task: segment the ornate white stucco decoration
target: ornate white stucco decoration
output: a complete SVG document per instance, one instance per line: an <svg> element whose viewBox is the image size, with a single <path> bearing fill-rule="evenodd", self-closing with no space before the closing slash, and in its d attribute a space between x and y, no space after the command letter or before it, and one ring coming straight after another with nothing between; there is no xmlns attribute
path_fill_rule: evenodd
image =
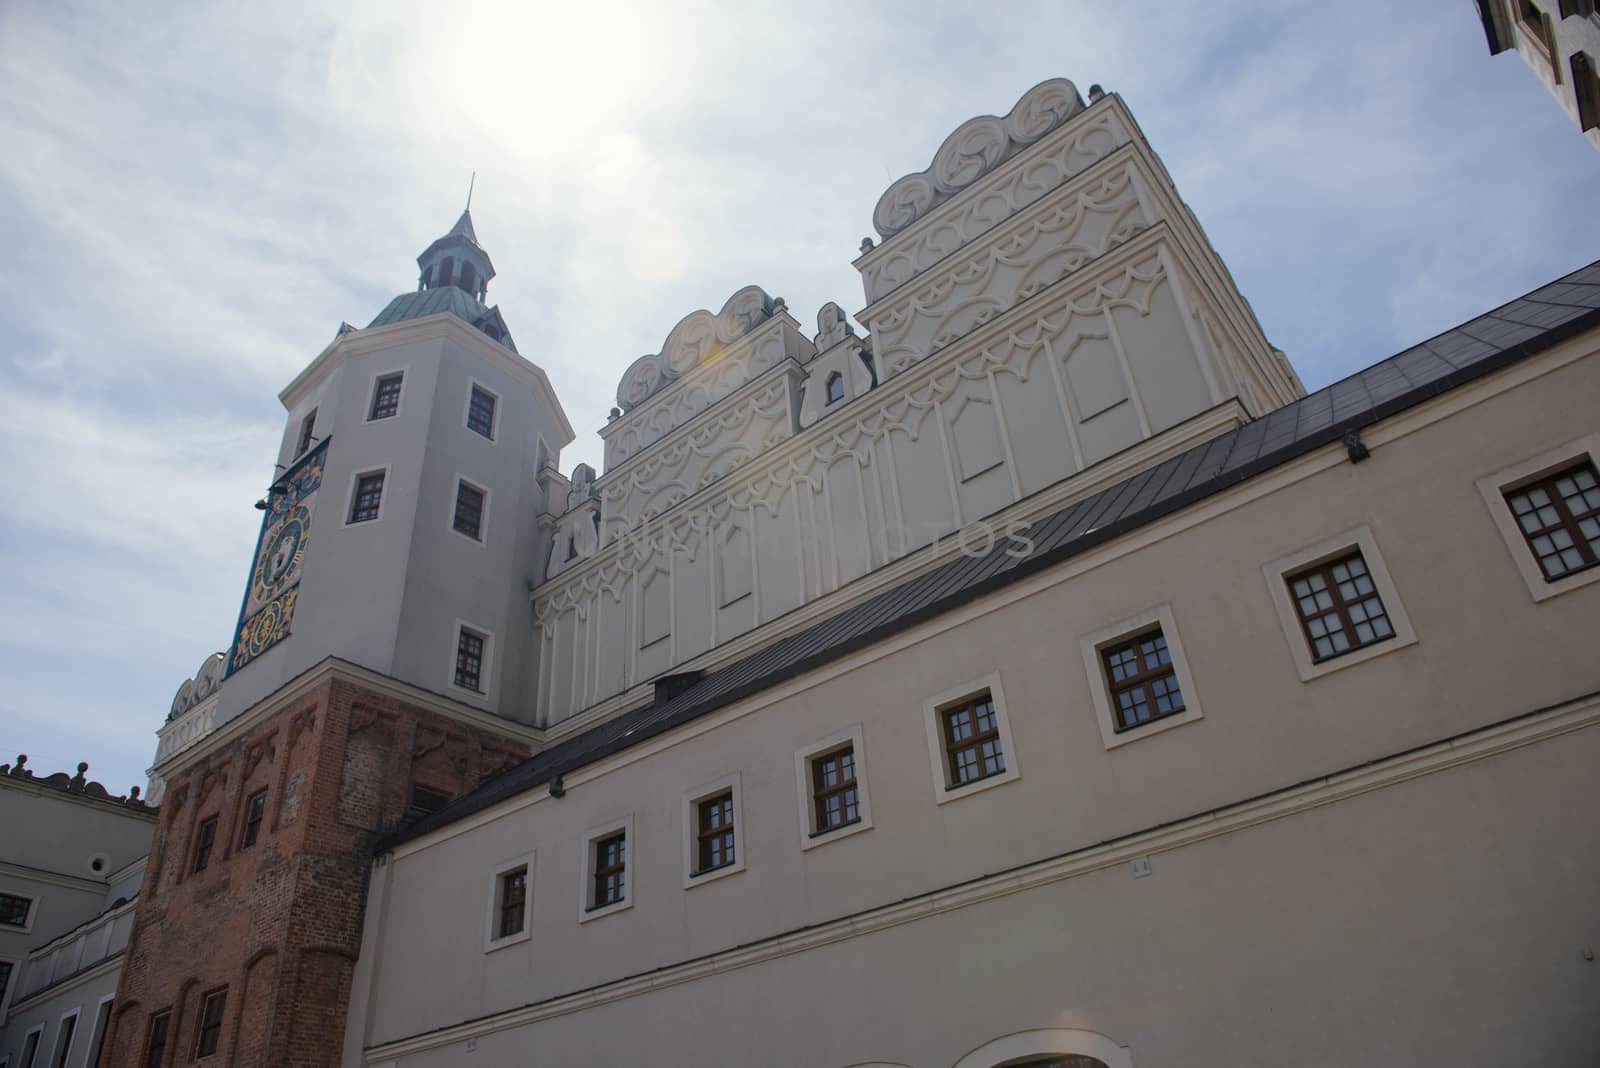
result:
<svg viewBox="0 0 1600 1068"><path fill-rule="evenodd" d="M964 123L944 141L927 170L908 175L893 183L878 201L873 218L874 226L884 238L892 237L991 171L1026 146L1038 141L1085 107L1072 81L1054 78L1031 88L1005 117L979 116Z"/></svg>
<svg viewBox="0 0 1600 1068"><path fill-rule="evenodd" d="M854 329L846 320L845 314L837 303L829 302L821 307L818 314L818 332L814 340L818 352L824 351L855 333Z"/></svg>
<svg viewBox="0 0 1600 1068"><path fill-rule="evenodd" d="M686 315L670 332L660 352L644 356L634 362L623 375L617 393L618 405L627 413L679 377L705 362L713 360L723 347L748 333L774 313L774 300L758 286L751 285L734 293L717 314L701 309Z"/></svg>
<svg viewBox="0 0 1600 1068"><path fill-rule="evenodd" d="M185 681L176 692L168 719L174 719L213 694L220 686L224 676L226 658L222 651L208 656L202 663L193 678Z"/></svg>

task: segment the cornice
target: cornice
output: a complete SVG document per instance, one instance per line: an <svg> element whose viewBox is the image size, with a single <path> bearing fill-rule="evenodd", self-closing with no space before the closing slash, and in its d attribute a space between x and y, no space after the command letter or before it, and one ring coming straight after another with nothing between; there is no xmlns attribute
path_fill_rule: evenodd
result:
<svg viewBox="0 0 1600 1068"><path fill-rule="evenodd" d="M29 779L0 775L0 788L14 788L41 798L84 806L100 813L125 817L154 823L158 813L157 806L148 806L142 809L131 807L122 799L111 797L99 798L51 786L40 779Z"/></svg>
<svg viewBox="0 0 1600 1068"><path fill-rule="evenodd" d="M308 696L327 683L338 680L355 683L472 728L522 741L535 750L543 748L545 731L499 717L331 655L300 674L240 714L232 718L197 742L151 768L149 774L154 778L168 779L184 766L209 757L251 732L268 719Z"/></svg>
<svg viewBox="0 0 1600 1068"><path fill-rule="evenodd" d="M124 946L94 964L72 973L12 1002L7 1011L8 1016L12 1016L70 988L112 973L120 967L127 950Z"/></svg>
<svg viewBox="0 0 1600 1068"><path fill-rule="evenodd" d="M503 370L539 391L560 420L561 447L571 443L576 435L543 369L527 359L494 341L450 312L440 313L340 334L279 392L279 400L289 410L308 392L323 382L343 358L422 341L451 339L490 359Z"/></svg>
<svg viewBox="0 0 1600 1068"><path fill-rule="evenodd" d="M367 1047L364 1060L369 1064L410 1056L475 1038L759 964L1130 863L1133 859L1172 852L1497 756L1600 724L1600 694L1592 693L1550 708L1537 710L1254 797L996 873L767 938L743 946L677 962L628 977L423 1034Z"/></svg>
<svg viewBox="0 0 1600 1068"><path fill-rule="evenodd" d="M105 892L108 884L104 882L31 867L26 865L0 860L0 875L40 882L72 890L101 894Z"/></svg>

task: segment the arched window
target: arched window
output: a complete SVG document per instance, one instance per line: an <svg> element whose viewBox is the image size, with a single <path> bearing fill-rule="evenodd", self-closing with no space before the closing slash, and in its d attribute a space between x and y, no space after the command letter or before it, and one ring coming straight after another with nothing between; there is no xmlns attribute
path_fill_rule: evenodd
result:
<svg viewBox="0 0 1600 1068"><path fill-rule="evenodd" d="M440 265L439 272L435 283L436 287L442 287L450 285L453 274L454 266L454 262L453 257L445 257Z"/></svg>
<svg viewBox="0 0 1600 1068"><path fill-rule="evenodd" d="M462 262L458 286L470 294L474 292L476 280L475 270L470 262Z"/></svg>
<svg viewBox="0 0 1600 1068"><path fill-rule="evenodd" d="M844 385L842 373L835 371L829 375L826 381L826 403L830 405L844 398Z"/></svg>
<svg viewBox="0 0 1600 1068"><path fill-rule="evenodd" d="M432 279L433 267L430 265L424 269L421 278L419 288L424 289L429 288Z"/></svg>

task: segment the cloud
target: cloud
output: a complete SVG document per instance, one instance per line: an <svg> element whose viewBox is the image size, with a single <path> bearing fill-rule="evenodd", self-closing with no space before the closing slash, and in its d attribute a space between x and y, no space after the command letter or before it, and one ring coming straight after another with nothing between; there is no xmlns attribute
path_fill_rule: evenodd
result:
<svg viewBox="0 0 1600 1068"><path fill-rule="evenodd" d="M1589 260L1600 243L1600 218L1583 210L1600 161L1519 59L1488 57L1476 19L1460 0L1326 5L1012 3L1001 5L482 3L451 19L421 2L310 3L153 10L115 4L20 1L0 6L0 241L0 448L12 477L1 522L0 713L15 730L128 781L142 771L174 688L229 635L259 516L249 507L269 475L284 416L274 394L330 340L341 319L364 325L395 294L415 286L414 256L455 219L471 172L479 173L473 214L499 271L491 289L524 353L547 370L580 435L562 462L600 462L597 437L623 368L662 341L679 318L755 281L786 300L802 323L826 300L861 307L853 260L878 196L895 177L925 167L945 135L974 113L1003 113L1031 84L1059 74L1121 92L1267 329L1313 389Z"/></svg>

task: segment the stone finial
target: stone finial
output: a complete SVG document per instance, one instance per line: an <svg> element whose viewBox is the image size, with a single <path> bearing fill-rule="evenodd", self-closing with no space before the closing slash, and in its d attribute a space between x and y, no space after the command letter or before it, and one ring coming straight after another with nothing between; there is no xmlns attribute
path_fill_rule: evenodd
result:
<svg viewBox="0 0 1600 1068"><path fill-rule="evenodd" d="M875 248L875 241L869 236L862 239L860 247L860 251L863 255Z"/></svg>
<svg viewBox="0 0 1600 1068"><path fill-rule="evenodd" d="M141 789L138 785L132 785L130 789L128 797L131 802L139 802L140 799Z"/></svg>
<svg viewBox="0 0 1600 1068"><path fill-rule="evenodd" d="M854 333L853 329L846 320L845 314L838 304L829 301L820 308L817 321L818 331L814 341L819 352L832 347Z"/></svg>
<svg viewBox="0 0 1600 1068"><path fill-rule="evenodd" d="M1097 83L1090 86L1088 93L1090 104L1095 103L1102 99L1106 94L1102 86Z"/></svg>
<svg viewBox="0 0 1600 1068"><path fill-rule="evenodd" d="M73 776L69 783L69 790L76 792L81 792L85 789L86 781L86 773L89 767L88 762L80 762L77 766L77 774Z"/></svg>
<svg viewBox="0 0 1600 1068"><path fill-rule="evenodd" d="M9 769L8 773L11 777L24 778L32 778L32 773L26 769L25 765L28 758L26 754L19 754L16 759L15 764Z"/></svg>

